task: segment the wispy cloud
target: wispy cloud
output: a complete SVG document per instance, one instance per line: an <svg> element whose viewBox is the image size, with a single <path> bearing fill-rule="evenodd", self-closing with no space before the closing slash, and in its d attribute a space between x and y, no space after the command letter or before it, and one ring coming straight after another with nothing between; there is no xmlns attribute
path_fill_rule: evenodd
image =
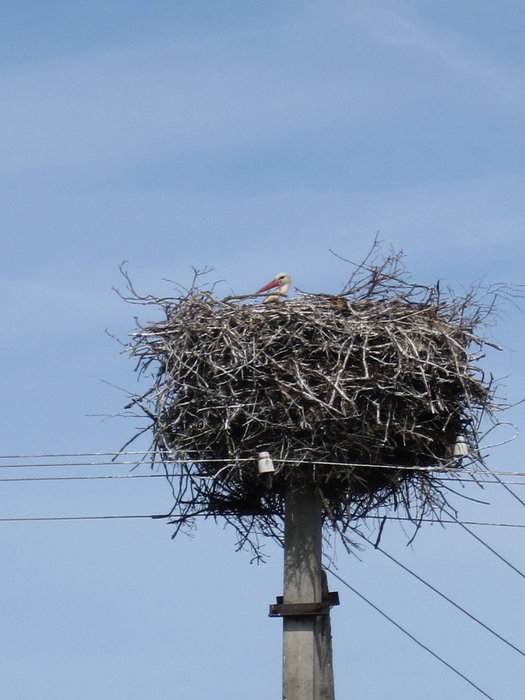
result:
<svg viewBox="0 0 525 700"><path fill-rule="evenodd" d="M407 49L424 57L433 57L443 66L486 84L499 93L503 91L513 106L519 105L523 108L524 100L522 91L516 89L523 80L525 64L522 51L506 52L494 52L494 33L490 35L492 45L489 49L486 41L479 41L476 32L480 30L476 22L472 22L471 10L457 12L457 18L447 7L439 8L410 7L405 2L380 2L369 8L370 12L369 17L374 17L373 27L369 25L370 30L382 43ZM489 22L489 29L496 21L493 5L489 9L478 7L481 15L485 14ZM510 26L506 29L519 33L519 26ZM509 44L509 32L502 43ZM516 20L521 19L517 13ZM447 11L450 16L447 22Z"/></svg>
<svg viewBox="0 0 525 700"><path fill-rule="evenodd" d="M472 114L470 127L475 131L486 115L508 115L511 109L523 110L524 100L517 86L522 77L472 51L460 36L433 29L407 14L374 2L365 10L328 13L310 8L281 28L237 28L226 35L200 34L138 41L113 48L97 48L54 58L43 65L29 64L4 72L0 146L4 171L12 174L43 169L104 166L138 157L170 158L183 164L190 157L204 159L226 154L286 150L287 144L311 142L315 149L348 148L368 134L382 135L395 143L406 131L440 130L440 121L461 122L461 114Z"/></svg>

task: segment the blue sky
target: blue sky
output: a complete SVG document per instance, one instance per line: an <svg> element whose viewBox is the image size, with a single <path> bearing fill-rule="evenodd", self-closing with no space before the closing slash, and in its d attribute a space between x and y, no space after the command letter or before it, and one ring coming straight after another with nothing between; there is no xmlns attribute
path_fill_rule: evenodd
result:
<svg viewBox="0 0 525 700"><path fill-rule="evenodd" d="M173 288L165 279L189 284L193 267L213 266L212 278L242 294L258 288L279 270L287 270L302 290L337 292L350 269L328 251L359 261L378 232L387 245L406 251L406 264L418 282L442 281L460 290L475 281L523 283L525 200L524 10L521 3L488 1L252 2L41 2L4 2L0 32L0 192L3 229L1 267L3 391L2 455L113 452L135 431L134 420L102 417L121 413L127 396L114 386L136 389L133 367L104 329L125 339L137 310L125 305L111 289L122 284L117 266L124 260L139 290L165 295ZM12 700L141 698L169 693L192 700L244 696L257 700L280 696L281 625L267 618L267 606L282 589L281 553L270 544L268 565L250 566L248 553L235 553L233 533L206 522L190 537L171 541L169 528L159 521L131 520L0 523L1 593L4 602L0 689ZM522 659L371 549L351 557L336 547L337 570L347 580L496 699L518 700L524 683ZM343 602L333 613L336 686L338 697L471 700L482 696L427 654L336 581ZM409 549L402 531L392 527L385 532L385 548L518 646L524 646L521 620L522 579L458 527L424 529ZM162 479L2 483L2 517L158 513L170 508L170 490ZM523 314L508 304L489 333L505 349L488 355L484 366L500 379L501 393L514 403L524 396ZM500 487L488 485L480 497L491 505L454 501L465 520L525 523L523 506ZM522 530L479 526L476 533L523 570ZM490 468L523 472L522 437L491 453ZM88 474L97 468L1 470L0 475ZM523 426L524 407L516 406L505 417Z"/></svg>

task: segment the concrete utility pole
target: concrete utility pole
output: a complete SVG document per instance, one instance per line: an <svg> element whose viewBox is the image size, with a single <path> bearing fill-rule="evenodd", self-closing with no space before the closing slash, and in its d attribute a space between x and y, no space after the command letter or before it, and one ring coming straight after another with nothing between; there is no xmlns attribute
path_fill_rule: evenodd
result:
<svg viewBox="0 0 525 700"><path fill-rule="evenodd" d="M284 583L283 605L322 603L322 574L321 569L322 537L321 503L318 496L312 492L291 493L287 496L285 506ZM295 616L285 615L283 621L283 700L319 700L320 694L321 635L320 618L315 614Z"/></svg>
<svg viewBox="0 0 525 700"><path fill-rule="evenodd" d="M331 605L339 603L337 594L328 594L321 564L322 550L322 512L320 496L312 489L304 492L292 492L287 495L285 505L284 580L284 595L278 598L278 604L270 606L270 616L283 616L283 700L334 700L334 690L329 612Z"/></svg>
<svg viewBox="0 0 525 700"><path fill-rule="evenodd" d="M321 619L321 647L320 670L321 674L320 695L320 700L335 700L335 693L331 630L330 611L329 606ZM322 587L323 601L327 601L330 605L339 603L338 593L329 593L327 581L326 573L323 569L322 574Z"/></svg>

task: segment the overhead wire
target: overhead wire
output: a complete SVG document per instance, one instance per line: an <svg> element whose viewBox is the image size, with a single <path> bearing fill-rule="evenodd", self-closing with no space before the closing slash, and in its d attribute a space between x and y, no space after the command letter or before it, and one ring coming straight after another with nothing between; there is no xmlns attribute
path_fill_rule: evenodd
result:
<svg viewBox="0 0 525 700"><path fill-rule="evenodd" d="M62 516L41 516L19 517L0 517L0 522L22 522L45 521L71 521L98 520L137 519L158 519L170 517L164 514L160 515L142 514L121 514L109 515L105 514L103 515Z"/></svg>
<svg viewBox="0 0 525 700"><path fill-rule="evenodd" d="M495 475L493 479L488 479L484 478L481 480L470 478L463 478L460 476L450 477L452 476L444 476L440 477L440 482L444 482L448 481L457 484L475 484L483 487L489 484L504 484L525 486L525 472L522 476L523 480L519 481L504 481ZM525 505L525 502L521 502Z"/></svg>
<svg viewBox="0 0 525 700"><path fill-rule="evenodd" d="M523 578L525 578L525 574L519 569L510 562L487 543L480 537L469 528L466 523L460 521L452 514L446 511L444 511L447 515L449 517L453 519L453 521L459 525L475 539L510 568L520 575Z"/></svg>
<svg viewBox="0 0 525 700"><path fill-rule="evenodd" d="M357 532L367 543L371 545L377 550L416 579L478 624L501 641L525 657L525 652L515 645L468 611L434 586L389 553L380 546L373 543L361 533Z"/></svg>
<svg viewBox="0 0 525 700"><path fill-rule="evenodd" d="M130 461L118 461L114 462L106 461L87 461L85 462L60 462L9 464L0 464L0 473L2 469L26 469L59 468L92 467L136 467L138 463ZM489 484L498 485L514 485L525 486L525 474L515 473L516 476L522 476L524 481L505 481L495 476L493 480L485 479L482 481L474 480L471 478L466 479L459 477L440 477L440 481L450 481L456 483L475 484L484 486ZM208 474L201 474L195 473L194 478L213 478ZM525 502L509 489L506 489L510 491L515 498L525 505ZM185 464L185 462L173 462L173 464Z"/></svg>
<svg viewBox="0 0 525 700"><path fill-rule="evenodd" d="M126 461L100 460L98 461L66 462L35 462L11 464L3 464L0 462L0 471L3 469L20 469L25 468L30 469L83 467L113 467L126 466L137 467L137 461ZM482 471L483 474L493 474L494 478L490 480L485 478L481 482L470 478L464 479L458 475L453 477L441 476L440 481L451 481L455 483L461 483L483 485L492 484L503 485L521 504L525 505L524 501L507 486L510 485L516 485L525 486L525 473L514 472L515 475L524 477L524 481L505 481L498 476L495 472L490 472ZM207 474L193 474L197 478L214 478ZM182 464L189 463L182 460L176 460L171 464ZM248 461L253 462L251 458L242 461Z"/></svg>
<svg viewBox="0 0 525 700"><path fill-rule="evenodd" d="M4 518L0 517L0 522L13 521L27 521L43 519L55 520L90 519L96 519L102 516L95 516L87 515L85 516L53 516L41 518L38 516L32 516L12 518ZM498 523L478 521L466 521L468 525L525 529L525 523L521 524L511 523ZM138 517L158 519L170 516L163 514L143 514L141 515L111 515L103 516L105 518L129 518ZM399 520L412 521L408 518L385 516L369 516L367 518L375 518L383 520ZM464 524L459 521L439 521L440 524ZM424 519L419 522L425 522L434 523L437 522L430 519ZM143 478L131 476L129 477L109 477L111 478ZM103 479L108 477L90 477L94 479L102 478ZM52 477L44 480L52 480ZM207 517L203 513L201 517Z"/></svg>
<svg viewBox="0 0 525 700"><path fill-rule="evenodd" d="M131 466L135 467L138 463L135 461L116 461L106 460L104 461L93 461L71 462L35 462L12 464L0 464L0 469L43 468L68 467L96 467Z"/></svg>
<svg viewBox="0 0 525 700"><path fill-rule="evenodd" d="M442 518L437 519L427 518L418 518L417 523L426 523L444 525L454 525L462 523L466 525L479 526L520 528L525 527L525 524L517 523L502 523L482 521L460 521L457 519L451 519L447 520ZM366 519L399 521L415 523L414 518L406 516L392 516L367 514Z"/></svg>
<svg viewBox="0 0 525 700"><path fill-rule="evenodd" d="M92 474L88 475L46 476L2 477L0 477L0 483L47 482L90 481L149 479L155 478L160 479L177 476L176 474L152 473L147 474ZM521 529L525 528L525 523L493 522L488 521L470 520L461 521L451 515L448 519L440 518L439 521L432 518L420 518L417 522L438 523L442 525L452 525L493 527L514 528ZM394 516L369 514L365 517L375 520L385 520L407 522L414 522L412 517L398 515Z"/></svg>
<svg viewBox="0 0 525 700"><path fill-rule="evenodd" d="M90 480L135 479L142 479L159 478L166 479L166 474L143 474L145 475L131 474L103 475L97 474L99 475L49 476L42 477L40 476L36 477L32 476L28 477L0 477L0 482L30 482L53 481L67 481Z"/></svg>
<svg viewBox="0 0 525 700"><path fill-rule="evenodd" d="M142 457L153 456L152 451L129 451L125 452L98 452L15 454L0 455L0 468L21 468L55 466L72 466L123 465L137 465L137 460L123 461L120 457ZM319 466L330 466L377 469L390 469L400 471L411 471L459 474L472 474L525 477L525 472L517 471L453 466L447 467L377 464L325 461L327 462L315 462ZM257 459L255 455L253 457L200 459L196 460L175 458L171 459L166 458L163 463L179 464L204 463L222 463L231 461L236 463L253 462ZM75 457L110 457L111 459L101 461L63 462L44 463L36 462L11 464L2 464L2 461L28 459L38 460L45 459L62 459ZM274 463L287 463L291 460L282 460L274 458Z"/></svg>
<svg viewBox="0 0 525 700"><path fill-rule="evenodd" d="M55 452L33 453L7 454L0 455L0 459L20 459L53 458L78 457L93 457L97 456L118 457L119 455L132 456L145 456L151 454L150 450L146 451L136 451L114 452L103 451L99 452Z"/></svg>
<svg viewBox="0 0 525 700"><path fill-rule="evenodd" d="M0 464L0 471L3 469L35 469L50 468L91 467L123 467L128 466L136 467L138 463L129 461L120 461L116 462L106 461L101 462L50 462L42 463L34 462L19 464ZM443 476L439 477L441 481L451 481L455 483L473 484L474 483L484 486L488 484L525 486L525 473L514 472L513 475L523 477L524 481L505 481L493 473L495 479L483 479L483 481L479 481L471 479L465 479L460 476L453 477ZM506 489L521 503L525 506L525 502L510 489ZM196 477L210 478L208 474L204 475L195 474ZM173 464L185 464L185 462L173 462ZM491 475L490 471L481 473ZM401 469L399 466L395 469Z"/></svg>
<svg viewBox="0 0 525 700"><path fill-rule="evenodd" d="M121 456L132 457L151 455L150 451L128 451L124 453L102 452L74 452L7 455L0 455L0 469L5 468L65 468L83 466L96 467L137 466L137 460L130 461L122 460ZM159 478L174 477L178 475L164 474L88 475L75 476L69 475L63 477L55 476L37 477L33 476L23 477L0 477L1 482L66 481L111 480L141 478ZM447 513L449 520L440 519L440 524L458 524L503 562L521 576L525 578L525 574L469 529L468 525L512 528L524 528L525 524L517 523L486 522L480 521L460 521L453 515ZM74 462L36 462L12 464L2 464L1 460L30 459L58 459L89 457L111 457L111 460ZM521 503L525 505L524 501L511 490L499 477L503 475L525 476L524 472L516 472L496 470L465 470L461 468L462 473L493 475L497 482L505 486L510 493ZM379 516L369 515L370 518L411 521L409 517L395 516ZM338 465L354 467L360 466L375 467L379 465L364 465L360 464L327 462L326 465ZM169 460L174 464L185 464L192 461L188 460ZM447 468L433 471L445 472L452 471L456 474L461 470L457 468L452 470ZM219 462L224 463L224 459L201 460L207 463ZM242 458L234 461L243 462L252 462L254 458ZM404 467L389 465L381 465L399 470ZM421 522L435 522L434 519L421 519ZM215 478L209 475L195 475L204 478ZM425 467L420 469L426 471L430 469ZM91 515L85 517L91 520Z"/></svg>
<svg viewBox="0 0 525 700"><path fill-rule="evenodd" d="M521 482L506 482L501 479L500 479L498 475L494 475L495 479L495 482L500 484L519 502L524 506L525 506L525 501L518 496L513 490L508 487L508 484L518 484Z"/></svg>
<svg viewBox="0 0 525 700"><path fill-rule="evenodd" d="M352 586L340 576L330 567L327 570L344 585L396 627L418 645L447 667L473 687L484 696L490 700L496 700L481 688L464 674L438 654L431 649L425 644L419 640L411 633Z"/></svg>

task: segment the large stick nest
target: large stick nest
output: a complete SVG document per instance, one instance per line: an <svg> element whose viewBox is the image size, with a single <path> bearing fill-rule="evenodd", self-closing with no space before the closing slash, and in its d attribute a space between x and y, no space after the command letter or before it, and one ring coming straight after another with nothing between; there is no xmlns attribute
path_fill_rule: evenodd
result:
<svg viewBox="0 0 525 700"><path fill-rule="evenodd" d="M491 310L472 292L461 298L440 292L439 285L428 287L407 283L397 254L379 260L358 266L346 286L336 295L303 293L279 303L263 303L261 298L229 297L217 300L212 289L201 286L198 273L192 288L174 299L137 295L127 275L130 302L155 305L163 311L164 320L138 326L128 347L140 373L148 378L148 389L131 402L146 414L153 437L153 460L162 462L172 485L174 505L169 517L178 529L200 515L224 518L237 529L241 542L259 551L258 535L269 535L281 541L285 494L292 489L317 488L322 495L325 523L344 533L347 527L382 506L402 507L414 522L426 515L439 513L445 502L439 476L431 469L457 469L460 465L453 452L458 439L469 444L469 462L483 462L479 448L479 425L484 414L492 415L494 392L477 364L485 341L475 331ZM271 482L257 473L257 453L268 450L276 468Z"/></svg>

